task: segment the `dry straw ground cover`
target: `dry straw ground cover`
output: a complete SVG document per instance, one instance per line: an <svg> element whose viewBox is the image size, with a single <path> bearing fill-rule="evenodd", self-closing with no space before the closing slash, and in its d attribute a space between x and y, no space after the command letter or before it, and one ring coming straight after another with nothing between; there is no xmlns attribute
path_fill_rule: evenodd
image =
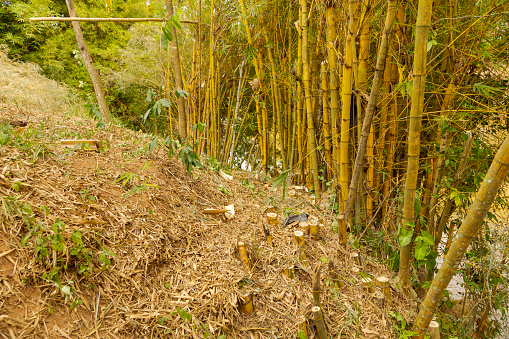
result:
<svg viewBox="0 0 509 339"><path fill-rule="evenodd" d="M151 154L147 152L151 137L114 126L104 130L95 128L95 122L62 115L31 112L5 106L0 109L2 126L11 123L18 126L12 132L12 141L0 150L0 191L2 216L0 236L0 334L6 338L59 337L126 338L132 337L219 338L296 338L300 319L306 319L309 338L316 337L311 315L313 271L321 267L321 305L330 337L390 338L395 336L390 310L412 320L414 303L406 300L394 289L392 302L383 302L377 288L366 290L348 255L351 249L339 250L326 203L311 204L311 197L306 193L281 201L281 189L271 190L266 180L256 180L253 173L233 172L234 181L226 181L212 169L195 170L190 177L177 159L169 160L165 147L161 145ZM319 218L322 224L319 241L306 237L305 249L310 266L303 266L297 259L292 229L282 228L284 215L289 212L306 212ZM49 240L56 232L49 227L59 218L66 227L56 231L63 237L66 250L60 252L50 249L46 258L38 261L33 237L22 247L22 240L39 221L48 228L45 232ZM101 152L63 150L58 140L81 138L102 140L104 148ZM264 210L271 203L278 214L277 226L269 226L275 247L268 245L263 232ZM91 251L85 273L78 274L84 259L71 253L78 247L72 238L76 231L80 232L84 247ZM375 277L382 275L392 278L391 273L363 254L362 272ZM220 215L202 214L203 208L220 208L229 204L235 204L235 217L229 220ZM254 299L254 312L248 315L240 312L239 303L246 293ZM238 258L237 241L246 242L251 270ZM337 288L331 284L331 261L345 281L345 287ZM46 276L59 266L59 288ZM283 270L295 264L295 279L286 278ZM28 214L25 203L31 207L33 218L27 221ZM133 180L124 184L126 173L131 173ZM103 265L105 252L112 264Z"/></svg>

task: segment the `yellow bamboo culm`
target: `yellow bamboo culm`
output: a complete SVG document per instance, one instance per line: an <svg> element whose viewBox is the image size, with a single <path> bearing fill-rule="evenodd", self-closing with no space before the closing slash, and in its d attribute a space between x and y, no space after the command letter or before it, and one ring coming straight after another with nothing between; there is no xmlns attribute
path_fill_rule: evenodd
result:
<svg viewBox="0 0 509 339"><path fill-rule="evenodd" d="M307 329L306 322L306 318L303 317L298 320L298 337L301 338L308 339Z"/></svg>
<svg viewBox="0 0 509 339"><path fill-rule="evenodd" d="M347 241L346 230L346 222L344 216L344 214L342 214L337 217L338 229L339 236L340 240L340 243L344 246L346 246Z"/></svg>
<svg viewBox="0 0 509 339"><path fill-rule="evenodd" d="M390 288L389 279L383 276L381 276L376 279L376 285L381 288L383 292L384 298L387 302L391 302L391 292Z"/></svg>
<svg viewBox="0 0 509 339"><path fill-rule="evenodd" d="M431 321L428 328L430 335L430 339L440 339L440 332L439 323L435 321Z"/></svg>
<svg viewBox="0 0 509 339"><path fill-rule="evenodd" d="M318 306L313 306L311 310L313 314L314 318L314 322L317 329L319 339L327 339L327 334L325 325L322 312L320 307Z"/></svg>
<svg viewBox="0 0 509 339"><path fill-rule="evenodd" d="M276 226L277 224L277 214L275 213L269 212L271 213L267 213L267 220L269 225Z"/></svg>
<svg viewBox="0 0 509 339"><path fill-rule="evenodd" d="M241 308L242 312L248 314L252 313L254 309L252 297L250 294L248 294L241 297Z"/></svg>
<svg viewBox="0 0 509 339"><path fill-rule="evenodd" d="M286 268L284 272L285 272L285 274L288 278L293 279L294 277L294 266L292 265Z"/></svg>
<svg viewBox="0 0 509 339"><path fill-rule="evenodd" d="M241 260L245 263L249 271L250 269L250 265L245 246L244 242L241 241L237 244L239 256Z"/></svg>
<svg viewBox="0 0 509 339"><path fill-rule="evenodd" d="M305 221L300 221L299 224L300 229L303 233L304 235L308 235L310 227L309 222Z"/></svg>

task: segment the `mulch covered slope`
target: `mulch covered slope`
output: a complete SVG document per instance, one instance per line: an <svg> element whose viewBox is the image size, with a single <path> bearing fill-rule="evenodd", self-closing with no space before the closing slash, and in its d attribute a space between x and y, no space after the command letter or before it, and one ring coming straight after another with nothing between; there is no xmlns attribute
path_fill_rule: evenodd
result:
<svg viewBox="0 0 509 339"><path fill-rule="evenodd" d="M391 302L384 301L378 288L365 288L349 257L352 248L343 249L338 246L326 200L314 202L312 196L302 191L294 198L281 199L281 189L272 190L267 179L256 179L253 173L233 172L234 181L227 181L210 169L194 170L190 177L178 159L169 160L166 148L160 144L150 155L148 148L151 137L115 126L97 130L94 121L56 113L44 114L0 106L0 126L16 125L10 133L11 141L0 147L0 335L5 338L146 338L150 337L201 338L296 338L299 324L306 319L308 338L318 337L311 316L313 275L320 269L321 304L329 337L390 338L396 336L389 311L398 312L408 320L413 318L414 303L406 300L393 288ZM282 228L284 216L290 212L306 212L319 218L322 225L319 241L306 237L305 249L310 267L298 262L292 228ZM53 251L50 246L47 257L35 252L37 233L50 241L55 234L51 227L58 218L66 227L59 231L65 244L63 251ZM76 138L103 140L104 149L100 152L78 150L70 152L63 149L59 140ZM373 277L384 276L392 278L391 273L365 255L360 271ZM271 204L278 214L278 226L269 226L274 246L267 244L262 224L267 225L264 211ZM220 208L234 203L236 213L232 219L203 213L204 208ZM237 241L246 242L251 269L247 269L237 254ZM254 301L254 313L244 315L239 307L243 296L249 294ZM331 261L346 285L338 289L331 284ZM58 267L60 288L47 276ZM40 223L41 227L22 247L22 239ZM88 261L71 250L90 249ZM288 278L283 270L295 265L295 279ZM80 232L83 243L81 248L74 236ZM111 258L111 264L103 269L104 258Z"/></svg>

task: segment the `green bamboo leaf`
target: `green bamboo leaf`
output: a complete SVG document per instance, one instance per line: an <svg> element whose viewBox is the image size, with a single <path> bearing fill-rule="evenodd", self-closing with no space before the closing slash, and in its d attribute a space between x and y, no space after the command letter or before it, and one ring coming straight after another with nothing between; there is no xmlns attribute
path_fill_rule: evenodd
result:
<svg viewBox="0 0 509 339"><path fill-rule="evenodd" d="M400 230L398 239L401 247L406 246L411 243L412 238L413 234L413 230L407 230L403 227L401 227Z"/></svg>

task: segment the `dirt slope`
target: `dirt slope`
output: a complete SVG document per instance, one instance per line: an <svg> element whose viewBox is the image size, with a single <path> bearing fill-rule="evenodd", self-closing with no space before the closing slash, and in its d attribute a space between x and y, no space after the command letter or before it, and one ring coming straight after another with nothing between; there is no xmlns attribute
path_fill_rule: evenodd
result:
<svg viewBox="0 0 509 339"><path fill-rule="evenodd" d="M414 304L404 300L394 288L392 303L384 302L377 287L366 291L349 257L350 252L338 248L326 201L313 202L311 196L303 192L293 199L281 200L281 190L272 190L265 179L255 179L253 173L235 172L233 181L226 181L210 168L195 171L189 176L178 159L169 160L166 148L161 144L150 154L147 148L152 139L147 136L115 126L103 130L95 127L96 122L52 112L44 114L0 106L0 175L1 222L0 233L0 333L4 338L146 338L150 337L197 338L296 338L299 323L306 319L309 338L316 336L310 311L313 301L311 284L314 270L321 268L321 304L330 337L390 338L396 336L388 310L402 314L407 320L413 317ZM319 241L306 238L305 250L311 266L304 266L299 262L292 228L282 228L283 217L290 212L306 212L319 218L322 224ZM63 149L59 140L76 138L101 140L103 147L100 152L78 150L71 152ZM272 204L278 214L278 225L269 227L275 247L268 245L263 232L264 209ZM391 273L362 253L363 261L362 273L375 277L383 275L391 278ZM220 208L229 204L235 204L235 217L229 221L222 215L211 216L203 213L203 208ZM236 249L238 240L246 242L251 266L249 271L239 258ZM240 298L248 294L254 299L254 312L247 315L239 311ZM336 273L342 276L346 286L338 289L331 284L331 262L335 263ZM288 266L295 266L295 279L287 278L283 272Z"/></svg>

